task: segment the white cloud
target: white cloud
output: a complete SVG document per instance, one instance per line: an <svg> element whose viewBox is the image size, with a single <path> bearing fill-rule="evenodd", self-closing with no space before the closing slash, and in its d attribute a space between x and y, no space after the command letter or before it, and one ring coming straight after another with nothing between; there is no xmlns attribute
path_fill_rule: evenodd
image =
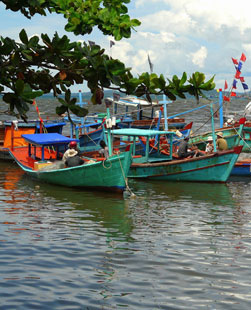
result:
<svg viewBox="0 0 251 310"><path fill-rule="evenodd" d="M205 60L207 56L207 50L205 46L202 46L201 48L194 53L191 53L192 62L196 65L197 65L201 68L203 68L205 63Z"/></svg>
<svg viewBox="0 0 251 310"><path fill-rule="evenodd" d="M107 54L111 54L113 58L117 58L133 69L134 75L149 70L147 58L148 53L154 66L154 71L158 74L162 73L166 76L171 76L176 73L179 77L185 71L190 74L201 69L209 78L216 73L216 83L220 83L234 74L234 68L230 57L239 58L242 52L246 54L247 60L243 66L243 74L249 75L248 69L251 65L251 20L250 16L251 6L250 0L243 0L239 3L230 0L148 0L136 0L130 4L129 14L142 22L141 26L136 28L129 40L124 39L116 43L110 51L108 42L115 39L105 37L96 29L91 35L74 37L71 33L66 34L73 40L94 41L107 49ZM54 14L47 17L37 17L29 21L13 13L18 18L14 19L9 16L4 20L5 11L1 12L2 35L18 38L18 34L22 28L26 29L29 37L35 33L48 33L51 37L57 30L60 36L65 33L63 29L65 22L63 18ZM8 21L11 21L8 29Z"/></svg>

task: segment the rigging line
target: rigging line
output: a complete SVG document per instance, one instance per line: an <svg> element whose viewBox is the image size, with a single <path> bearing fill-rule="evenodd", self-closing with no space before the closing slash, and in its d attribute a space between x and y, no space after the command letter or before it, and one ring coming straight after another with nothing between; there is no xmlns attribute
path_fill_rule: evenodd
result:
<svg viewBox="0 0 251 310"><path fill-rule="evenodd" d="M132 197L133 197L137 196L133 193L128 184L128 178L126 178L123 167L122 168L122 164L118 153L117 154L119 161L122 173L122 175L124 179L126 187L126 188L129 192Z"/></svg>
<svg viewBox="0 0 251 310"><path fill-rule="evenodd" d="M239 137L250 151L251 148L245 140L245 138L240 135L237 130L234 126L228 126L230 127L234 130Z"/></svg>

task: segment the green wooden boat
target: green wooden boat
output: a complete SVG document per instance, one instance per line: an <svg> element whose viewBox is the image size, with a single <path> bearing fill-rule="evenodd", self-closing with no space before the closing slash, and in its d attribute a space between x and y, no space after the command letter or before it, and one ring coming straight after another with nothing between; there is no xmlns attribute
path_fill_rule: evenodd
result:
<svg viewBox="0 0 251 310"><path fill-rule="evenodd" d="M64 186L89 188L95 190L106 190L118 192L122 192L126 189L127 182L126 178L131 164L131 155L130 146L125 152L109 156L107 160L100 158L84 158L86 164L65 169L64 164L61 160L57 160L59 156L58 148L62 148L62 145L68 145L70 141L76 140L54 133L52 134L27 134L22 136L29 144L28 146L20 148L15 148L9 151L10 153L20 167L30 176L45 182Z"/></svg>
<svg viewBox="0 0 251 310"><path fill-rule="evenodd" d="M236 142L239 138L238 131L239 133L240 125L238 124L233 125L235 126L229 127L225 127L217 129L215 129L215 134L217 134L217 132L221 132L223 134L223 138L227 141L228 147L229 149L233 148L236 144ZM189 144L195 145L201 150L205 150L206 144L207 144L207 140L209 136L212 136L212 131L208 131L201 134L195 135L191 135L189 140ZM251 152L251 123L249 122L245 122L242 132L241 136L241 140L243 140L243 147L242 151L245 152Z"/></svg>
<svg viewBox="0 0 251 310"><path fill-rule="evenodd" d="M236 146L232 149L224 151L218 151L198 157L182 159L177 159L173 158L172 148L173 138L173 132L167 131L142 130L138 129L125 129L118 132L115 130L111 131L113 135L122 134L133 138L134 142L133 151L133 156L135 153L135 142L137 137L141 136L146 137L146 150L144 156L134 156L133 161L128 176L132 178L146 178L158 180L178 181L217 182L226 182L237 160L242 149L242 146L239 146L239 140L236 140ZM149 154L149 142L150 138L154 137L159 140L160 135L164 134L166 135L170 142L170 149L169 156L163 155L159 149L154 155ZM238 132L238 136L240 135L243 129L243 123ZM160 145L158 140L157 146Z"/></svg>

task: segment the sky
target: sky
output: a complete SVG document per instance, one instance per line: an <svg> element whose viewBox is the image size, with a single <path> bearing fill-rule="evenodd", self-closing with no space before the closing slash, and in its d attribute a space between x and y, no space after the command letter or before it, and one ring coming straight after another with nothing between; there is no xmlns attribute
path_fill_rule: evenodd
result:
<svg viewBox="0 0 251 310"><path fill-rule="evenodd" d="M153 71L158 74L163 74L166 78L170 78L175 74L180 78L185 70L189 77L194 72L199 71L204 73L208 79L215 75L216 88L224 88L226 80L230 88L232 84L236 70L231 58L239 60L243 52L247 58L242 67L241 76L245 78L245 82L251 89L251 0L236 1L230 0L133 0L127 5L130 17L139 19L142 23L132 34L131 38L118 41L110 49L110 40L115 40L110 36L105 36L97 29L87 36L75 36L70 33L66 33L71 40L93 41L106 49L107 54L124 62L127 67L131 67L134 76L149 71L148 54L153 65ZM5 6L1 2L0 7L0 36L7 36L18 40L18 35L22 28L26 29L28 36L36 34L46 33L52 37L56 30L60 35L65 34L64 28L65 22L63 17L55 14L45 17L37 16L29 20L18 13L5 10ZM87 91L86 85L77 85L72 91L82 90ZM243 92L242 84L238 80L236 92Z"/></svg>

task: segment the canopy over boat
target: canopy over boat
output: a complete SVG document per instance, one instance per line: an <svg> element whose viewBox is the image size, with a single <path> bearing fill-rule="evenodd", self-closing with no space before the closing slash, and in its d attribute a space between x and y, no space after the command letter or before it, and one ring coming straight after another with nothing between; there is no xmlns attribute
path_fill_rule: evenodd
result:
<svg viewBox="0 0 251 310"><path fill-rule="evenodd" d="M64 136L57 133L47 133L45 134L23 134L22 136L25 140L31 144L39 146L61 145L64 145L69 143L72 141L76 141L76 142L80 141L77 139L69 138Z"/></svg>
<svg viewBox="0 0 251 310"><path fill-rule="evenodd" d="M150 102L146 100L130 96L132 97L126 97L118 99L120 100L115 100L112 98L106 98L109 100L113 102L122 106L131 106L135 107L139 105L142 106L160 106L163 104L155 101Z"/></svg>
<svg viewBox="0 0 251 310"><path fill-rule="evenodd" d="M138 136L143 136L150 137L158 135L167 135L165 134L171 135L175 135L175 132L171 131L162 131L145 129L129 128L126 128L122 129L116 129L111 131L112 134L115 135L133 136L137 137Z"/></svg>

